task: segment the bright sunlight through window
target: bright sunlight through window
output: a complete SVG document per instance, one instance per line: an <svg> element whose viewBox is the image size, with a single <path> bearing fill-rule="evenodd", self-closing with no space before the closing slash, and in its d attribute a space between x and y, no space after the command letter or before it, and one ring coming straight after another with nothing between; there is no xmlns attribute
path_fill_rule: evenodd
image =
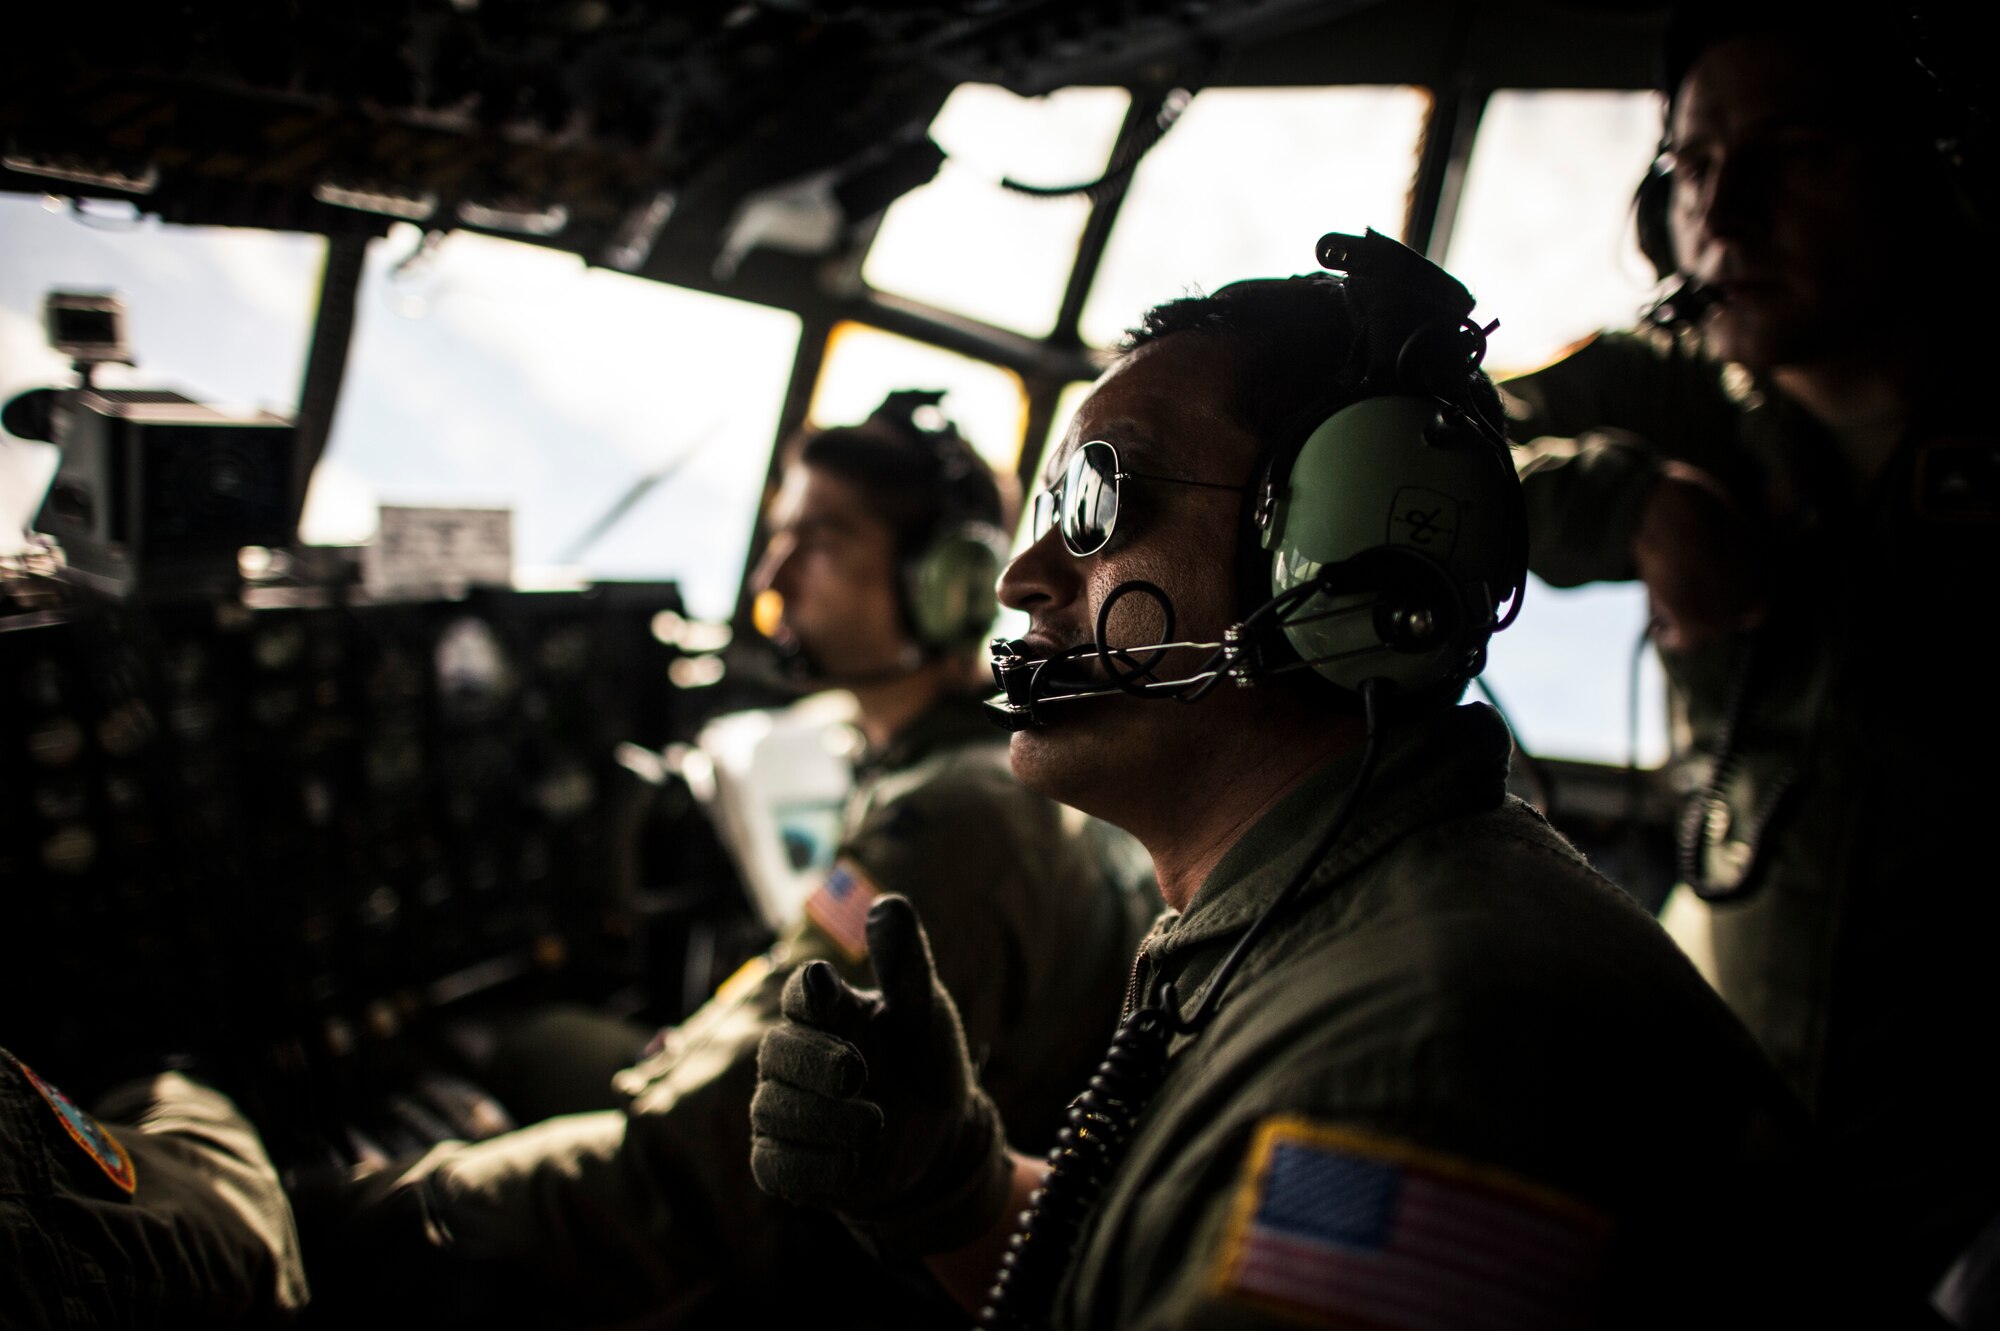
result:
<svg viewBox="0 0 2000 1331"><path fill-rule="evenodd" d="M891 391L902 389L944 389L942 409L986 461L1005 476L1011 474L1019 454L1028 404L1020 378L1004 368L860 324L844 322L834 329L808 414L813 425L828 426L857 422L867 417Z"/></svg>
<svg viewBox="0 0 2000 1331"><path fill-rule="evenodd" d="M468 233L456 233L426 251L415 228L401 227L370 247L351 359L329 449L314 479L306 525L309 538L325 541L364 539L377 503L500 505L513 509L516 564L523 570L556 566L599 578L677 578L694 614L722 618L732 607L799 334L799 320L789 313L585 266L575 255Z"/></svg>
<svg viewBox="0 0 2000 1331"><path fill-rule="evenodd" d="M1031 100L988 85L963 85L954 91L931 126L931 136L949 155L935 180L897 201L886 213L862 271L865 281L878 288L1026 334L1051 332L1089 210L1082 197L1040 199L1002 189L1003 176L1043 187L1091 181L1103 173L1129 98L1121 89L1072 88Z"/></svg>
<svg viewBox="0 0 2000 1331"><path fill-rule="evenodd" d="M1400 238L1429 96L1416 88L1213 89L1202 92L1136 172L1081 320L1082 337L1091 345L1110 345L1151 306L1198 289L1206 292L1235 279L1315 271L1314 242L1330 229L1357 232L1368 226Z"/></svg>

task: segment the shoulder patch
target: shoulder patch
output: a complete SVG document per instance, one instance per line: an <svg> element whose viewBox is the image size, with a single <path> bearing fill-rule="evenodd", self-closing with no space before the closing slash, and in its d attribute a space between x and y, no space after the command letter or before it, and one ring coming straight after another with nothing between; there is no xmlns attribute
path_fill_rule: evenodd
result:
<svg viewBox="0 0 2000 1331"><path fill-rule="evenodd" d="M858 863L848 856L840 856L830 868L818 889L806 900L805 909L810 919L855 962L867 957L865 923L870 906L883 894Z"/></svg>
<svg viewBox="0 0 2000 1331"><path fill-rule="evenodd" d="M1389 1138L1292 1117L1276 1117L1261 1123L1246 1161L1213 1285L1217 1292L1310 1325L1367 1328L1371 1331L1459 1331L1463 1328L1580 1328L1592 1326L1610 1227L1603 1215L1567 1196L1494 1168Z"/></svg>
<svg viewBox="0 0 2000 1331"><path fill-rule="evenodd" d="M14 1066L54 1113L67 1134L93 1161L120 1190L129 1195L136 1191L136 1170L131 1157L106 1127L81 1109L65 1094L11 1054L5 1054L6 1060Z"/></svg>

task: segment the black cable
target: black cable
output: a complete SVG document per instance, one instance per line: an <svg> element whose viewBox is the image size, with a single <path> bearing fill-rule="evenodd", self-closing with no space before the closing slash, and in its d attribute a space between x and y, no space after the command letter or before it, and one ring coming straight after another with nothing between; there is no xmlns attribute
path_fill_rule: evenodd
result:
<svg viewBox="0 0 2000 1331"><path fill-rule="evenodd" d="M1717 835L1711 824L1731 817L1724 791L1742 763L1741 732L1748 715L1759 663L1759 637L1753 633L1747 641L1742 665L1729 697L1724 725L1706 783L1689 797L1676 822L1676 861L1681 879L1703 900L1722 900L1738 892L1744 879L1741 872L1727 881L1712 881L1708 874L1708 852ZM1752 811L1751 827L1757 827L1783 789L1783 783L1766 797L1765 807Z"/></svg>
<svg viewBox="0 0 2000 1331"><path fill-rule="evenodd" d="M1021 1216L979 1317L981 1327L1029 1329L1048 1326L1058 1285L1072 1258L1085 1224L1122 1161L1142 1114L1169 1068L1169 1043L1175 1035L1195 1036L1214 1019L1225 990L1256 942L1305 886L1345 830L1372 778L1381 747L1384 696L1392 685L1373 678L1361 684L1367 735L1356 777L1327 828L1295 873L1242 935L1203 990L1189 1016L1180 1016L1174 986L1163 978L1157 981L1147 1002L1124 1018L1088 1089L1071 1103L1066 1125L1047 1157L1048 1171Z"/></svg>
<svg viewBox="0 0 2000 1331"><path fill-rule="evenodd" d="M1175 86L1160 95L1153 117L1115 152L1105 172L1095 180L1060 186L1036 186L1005 176L1000 181L1002 189L1037 199L1054 199L1082 196L1094 205L1130 177L1144 158L1175 124L1192 102L1198 90Z"/></svg>
<svg viewBox="0 0 2000 1331"><path fill-rule="evenodd" d="M1640 779L1640 737L1641 717L1639 696L1643 661L1661 622L1658 618L1649 616L1642 628L1631 654L1628 679L1627 722L1627 821L1631 843L1636 848L1640 842L1642 811L1642 789Z"/></svg>
<svg viewBox="0 0 2000 1331"><path fill-rule="evenodd" d="M1627 752L1624 779L1625 806L1622 821L1625 864L1618 878L1641 902L1657 912L1661 902L1648 867L1650 859L1646 843L1645 812L1646 770L1640 767L1641 681L1644 660L1662 621L1649 615L1633 645L1629 661L1626 727Z"/></svg>
<svg viewBox="0 0 2000 1331"><path fill-rule="evenodd" d="M1159 641L1170 644L1174 639L1176 617L1170 597L1155 584L1140 579L1119 584L1101 603L1094 625L1094 649L1112 683L1128 694L1147 697L1146 682L1166 683L1158 679L1157 670L1168 649L1164 647L1157 648L1145 662L1139 662L1128 650L1111 648L1106 644L1109 616L1121 598L1136 592L1149 597L1160 607L1164 622ZM1162 690L1170 696L1177 696L1183 690ZM1128 664L1131 669L1121 671L1115 663Z"/></svg>
<svg viewBox="0 0 2000 1331"><path fill-rule="evenodd" d="M1362 589L1340 583L1347 564L1328 565L1317 576L1274 595L1226 633L1222 645L1172 642L1176 622L1170 598L1154 584L1134 579L1113 589L1099 610L1092 641L1024 665L1031 671L1024 692L1018 697L996 664L996 682L1015 704L1031 710L1048 702L1067 702L1119 692L1144 699L1198 702L1226 679L1245 682L1257 676L1256 668L1243 665L1268 620L1281 627L1327 617L1367 612L1371 606L1354 606L1296 618L1291 612L1320 595L1335 596ZM1166 621L1162 641L1130 648L1114 647L1105 642L1110 611L1119 599L1137 592L1158 601ZM1159 679L1159 663L1169 650L1208 647L1215 648L1180 680ZM1061 666L1088 658L1101 661L1112 688L1093 691L1088 678L1065 672ZM1314 666L1347 653L1284 664L1268 670L1271 675ZM1143 662L1134 654L1141 650L1151 653Z"/></svg>

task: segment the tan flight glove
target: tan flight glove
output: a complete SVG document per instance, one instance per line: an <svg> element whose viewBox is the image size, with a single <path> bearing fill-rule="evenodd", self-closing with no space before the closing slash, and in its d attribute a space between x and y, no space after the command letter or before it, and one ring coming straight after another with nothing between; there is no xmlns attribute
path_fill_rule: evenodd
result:
<svg viewBox="0 0 2000 1331"><path fill-rule="evenodd" d="M763 1191L796 1203L833 1210L885 1255L922 1255L960 1248L988 1231L1006 1205L1012 1170L997 1109L977 1083L955 1005L937 979L928 940L909 901L888 895L872 906L865 927L878 990L856 990L825 962L813 962L791 975L782 995L783 1022L765 1034L758 1055L759 1084L751 1104L753 1174Z"/></svg>

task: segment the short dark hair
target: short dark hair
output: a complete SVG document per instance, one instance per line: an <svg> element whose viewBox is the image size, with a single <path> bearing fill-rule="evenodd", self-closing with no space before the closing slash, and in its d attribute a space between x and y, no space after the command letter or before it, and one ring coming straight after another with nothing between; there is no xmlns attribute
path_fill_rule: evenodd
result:
<svg viewBox="0 0 2000 1331"><path fill-rule="evenodd" d="M1265 449L1276 447L1323 416L1362 396L1357 385L1370 358L1365 330L1344 278L1331 274L1310 274L1284 278L1247 279L1226 285L1210 294L1184 297L1155 306L1120 342L1120 351L1127 354L1170 335L1193 333L1225 340L1235 354L1237 374L1230 411L1249 428ZM1471 388L1470 404L1488 420L1503 420L1496 392L1482 373Z"/></svg>
<svg viewBox="0 0 2000 1331"><path fill-rule="evenodd" d="M993 472L951 421L932 428L913 419L917 408L934 407L937 395L892 393L880 408L859 424L803 431L786 446L787 465L806 465L835 475L858 487L871 514L891 528L898 557L914 556L946 525L977 524L998 527L1002 524L1002 498Z"/></svg>

